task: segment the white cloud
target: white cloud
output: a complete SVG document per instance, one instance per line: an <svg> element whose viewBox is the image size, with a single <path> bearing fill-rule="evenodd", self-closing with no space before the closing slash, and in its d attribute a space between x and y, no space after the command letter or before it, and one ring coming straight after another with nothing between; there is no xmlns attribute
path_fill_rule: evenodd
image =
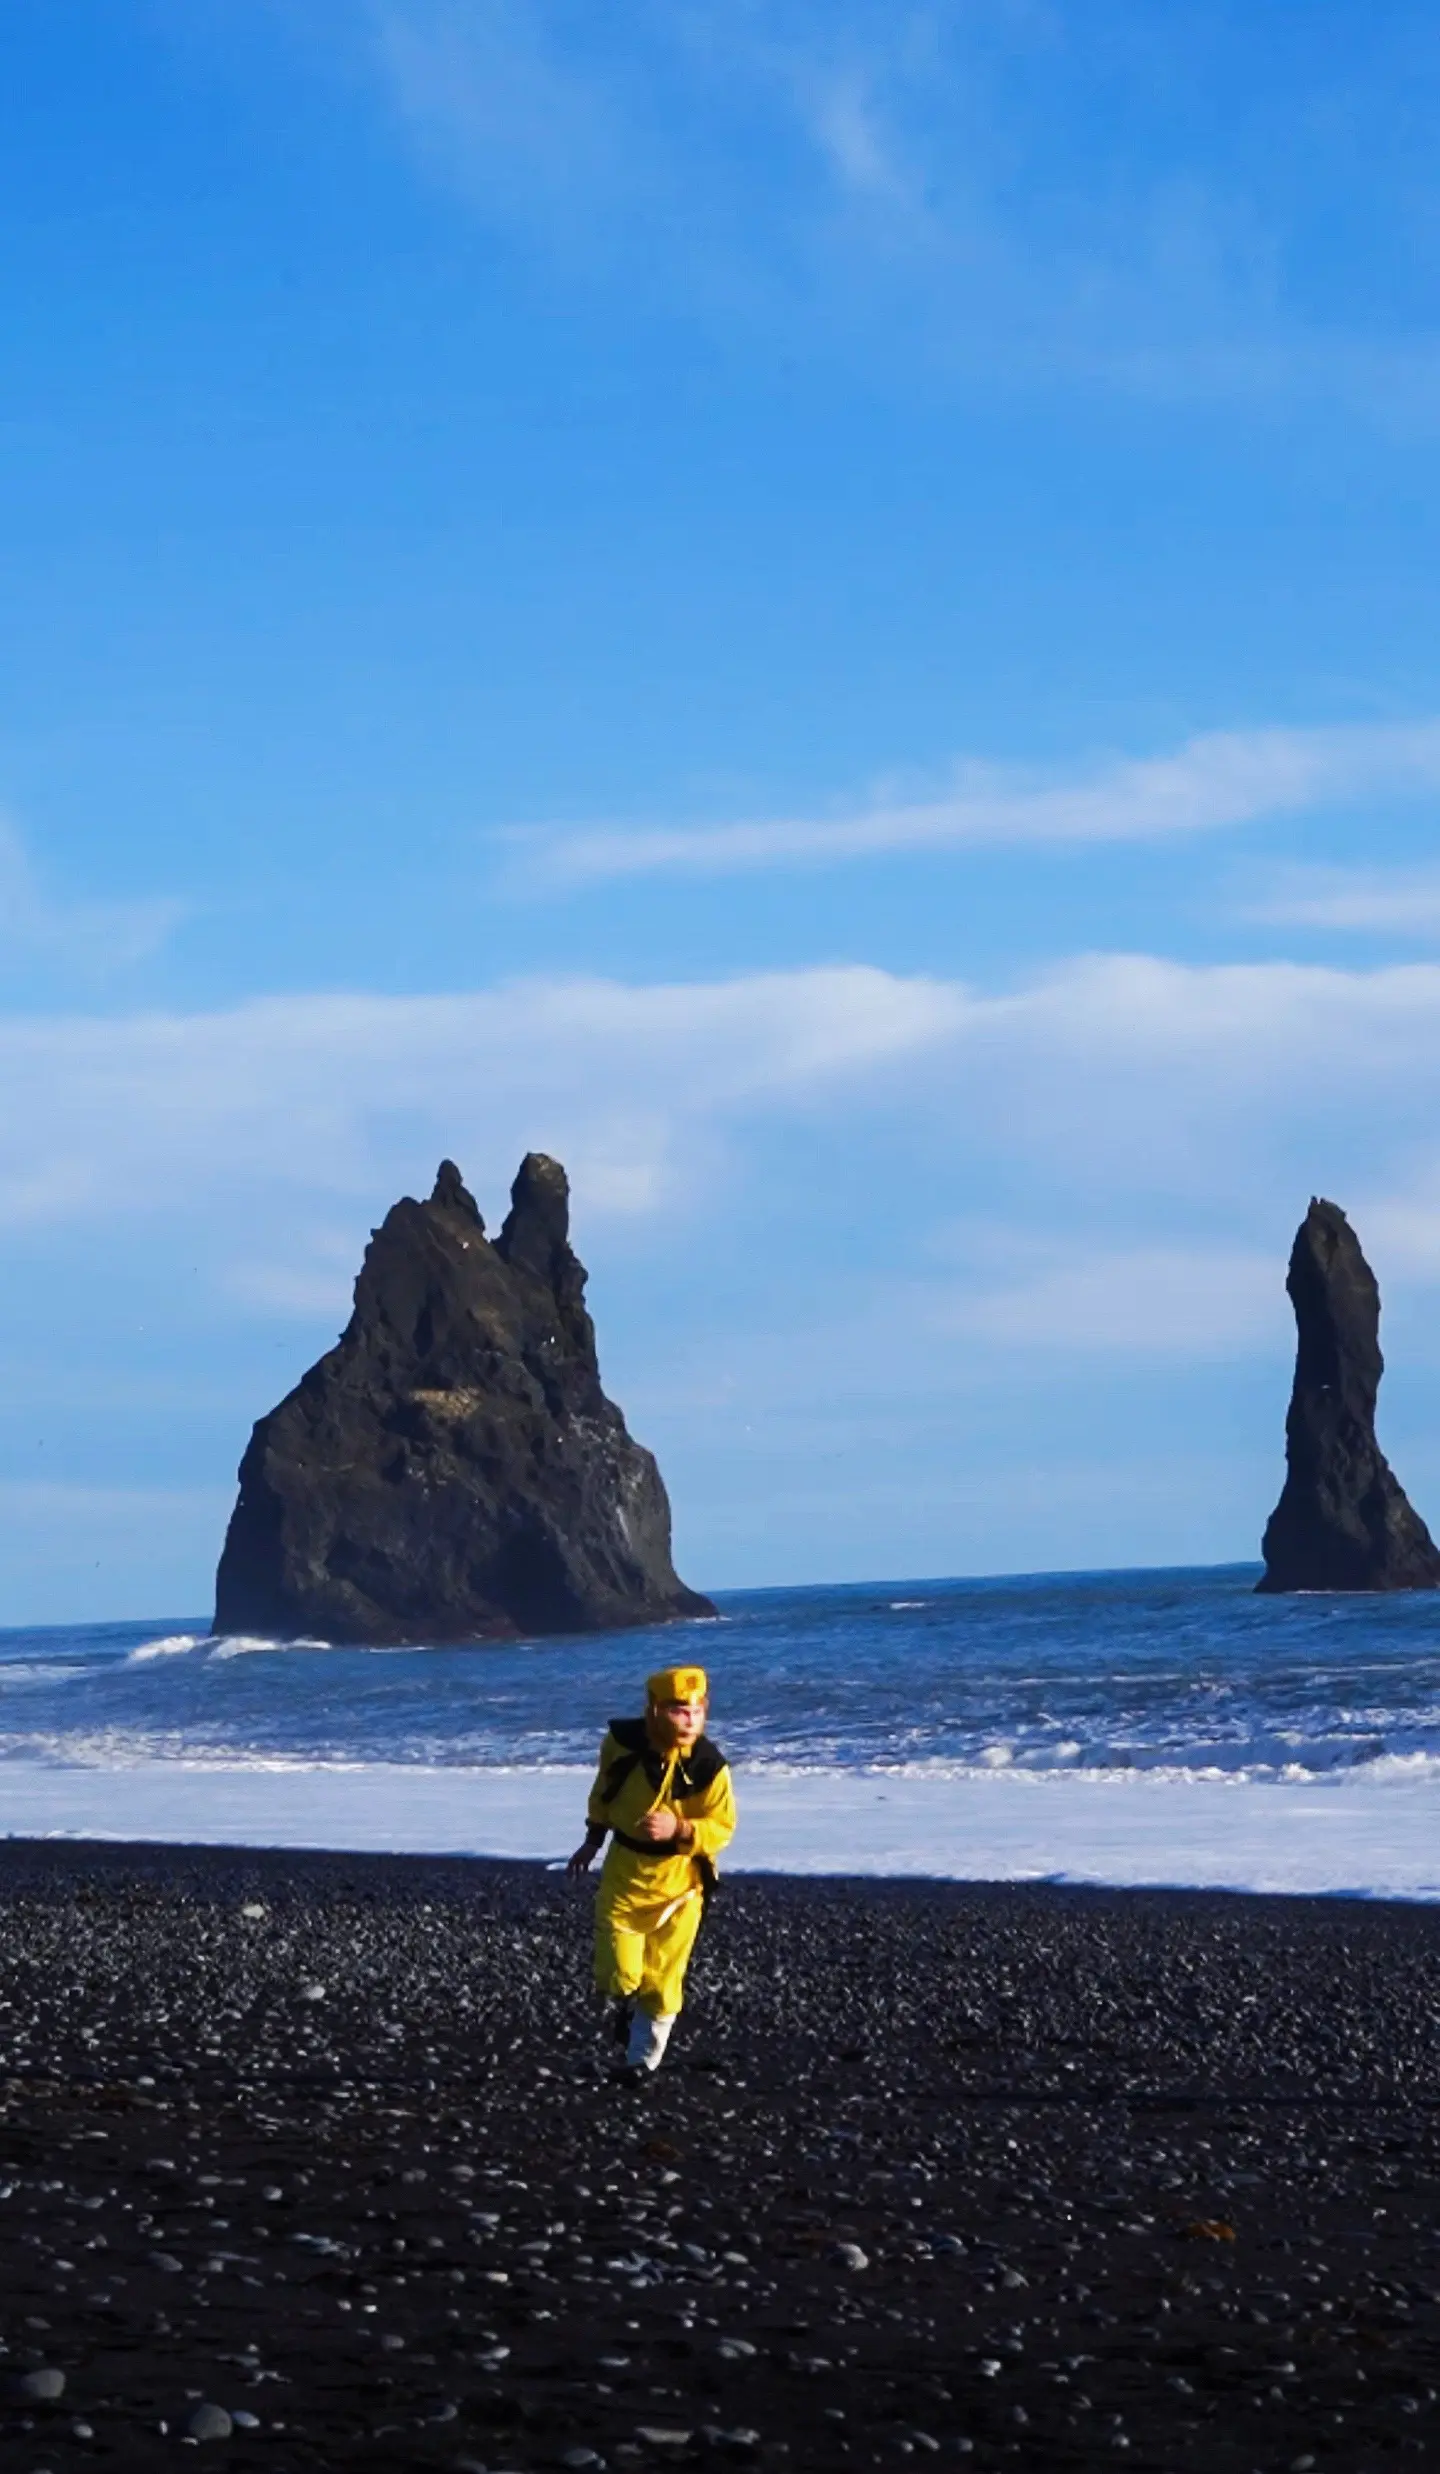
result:
<svg viewBox="0 0 1440 2474"><path fill-rule="evenodd" d="M275 1184L314 1195L371 1193L378 1178L412 1174L444 1150L484 1162L546 1147L564 1156L591 1209L648 1210L668 1190L677 1128L695 1135L724 1116L856 1078L935 1043L957 1024L968 1000L949 985L859 967L757 976L710 985L629 987L601 980L533 981L479 994L429 998L276 997L217 1014L41 1018L0 1022L0 1060L9 1102L0 1137L0 1223L69 1219L98 1207L172 1212L236 1190Z"/></svg>
<svg viewBox="0 0 1440 2474"><path fill-rule="evenodd" d="M636 285L733 335L740 319L794 350L865 352L868 373L889 367L973 384L1099 386L1158 400L1339 402L1385 424L1434 424L1440 389L1424 234L1435 180L1425 114L1396 107L1406 70L1364 17L1344 43L1294 52L1278 77L1267 26L1240 16L1218 37L1212 20L1110 7L1084 40L1057 11L989 0L959 10L926 0L763 0L681 0L606 15L545 0L374 0L339 18L347 51L361 29L384 95L423 160L493 222L572 265L607 260L632 299ZM1337 250L1362 158L1366 166L1363 251ZM1170 118L1180 95L1227 133L1223 148Z"/></svg>
<svg viewBox="0 0 1440 2474"><path fill-rule="evenodd" d="M182 1434L213 1488L28 1489L4 1495L12 1605L68 1613L202 1603L245 1429L343 1320L366 1229L398 1192L426 1190L441 1152L457 1156L493 1225L512 1166L529 1145L555 1150L573 1173L581 1254L592 1262L607 1381L667 1470L695 1574L969 1568L1243 1551L1276 1494L1291 1330L1282 1281L1291 1235L1313 1190L1346 1206L1381 1280L1391 1365L1385 1405L1423 1431L1440 1252L1440 962L1364 971L1271 964L1192 968L1148 955L1095 955L998 991L861 969L762 974L699 986L543 981L427 999L298 996L209 1013L0 1020L0 1222L14 1345L57 1467L66 1416L110 1437L136 1480L145 1462L127 1438L152 1432L168 1476ZM1104 1520L1055 1525L1053 1504L1071 1478L1094 1489ZM1139 1450L1174 1514L1139 1516L1128 1476ZM1263 1362L1272 1380L1258 1412L1248 1368ZM262 1334L224 1301L277 1319ZM1399 1461L1408 1483L1424 1462L1407 1443Z"/></svg>
<svg viewBox="0 0 1440 2474"><path fill-rule="evenodd" d="M948 794L927 800L879 800L847 815L758 819L684 828L600 827L533 837L522 868L529 883L559 887L647 874L721 875L779 867L832 864L894 853L972 848L1059 847L1153 841L1235 828L1273 817L1370 799L1428 796L1440 791L1440 720L1410 724L1206 733L1165 756L1113 760L1049 780L973 763L961 767Z"/></svg>
<svg viewBox="0 0 1440 2474"><path fill-rule="evenodd" d="M882 131L873 97L860 75L848 74L817 77L810 91L810 119L818 145L843 185L862 194L894 199L906 196L910 182L893 154L888 134Z"/></svg>
<svg viewBox="0 0 1440 2474"><path fill-rule="evenodd" d="M1208 1359L1249 1353L1257 1344L1289 1337L1289 1317L1276 1256L1256 1250L1170 1245L1096 1251L1082 1243L1071 1255L1004 1285L963 1289L936 1309L939 1327L1000 1349L1125 1356Z"/></svg>
<svg viewBox="0 0 1440 2474"><path fill-rule="evenodd" d="M574 235L593 211L596 197L628 184L627 161L636 133L594 59L570 59L545 24L545 12L522 0L373 0L368 13L379 67L397 108L418 144L469 197L511 219L562 223Z"/></svg>
<svg viewBox="0 0 1440 2474"><path fill-rule="evenodd" d="M36 957L94 979L148 958L165 941L184 912L184 905L165 898L116 902L68 902L55 898L43 885L16 827L0 816L0 960Z"/></svg>
<svg viewBox="0 0 1440 2474"><path fill-rule="evenodd" d="M854 967L767 973L708 983L632 986L608 980L532 980L482 992L421 998L356 995L275 997L217 1013L0 1020L0 1061L9 1103L0 1134L0 1222L54 1222L104 1208L172 1212L262 1184L316 1197L368 1195L401 1164L417 1174L443 1149L484 1164L542 1146L565 1156L592 1209L645 1214L673 1198L719 1131L784 1111L817 1117L870 1102L888 1124L912 1123L937 1157L961 1144L1049 1177L1180 1195L1198 1180L1222 1194L1256 1190L1257 1163L1284 1150L1347 1163L1440 1127L1440 965L1414 963L1366 972L1279 963L1193 967L1145 955L1090 955L1006 991Z"/></svg>
<svg viewBox="0 0 1440 2474"><path fill-rule="evenodd" d="M1440 1271L1440 964L1355 972L1280 964L1193 968L1149 956L1097 955L1000 992L858 968L777 973L688 986L545 980L444 998L288 997L210 1014L0 1021L7 1113L0 1131L0 1226L116 1231L125 1217L193 1232L182 1242L230 1297L268 1314L343 1317L365 1220L403 1190L424 1191L442 1152L459 1157L493 1223L512 1167L527 1147L553 1150L570 1168L583 1233L609 1218L613 1262L625 1222L687 1214L706 1262L733 1284L733 1247L763 1245L748 1280L755 1329L774 1316L814 1330L818 1364L868 1353L889 1370L900 1323L917 1358L914 1382L951 1382L959 1357L1054 1349L1217 1359L1284 1331L1283 1254L1310 1192L1325 1191L1349 1208L1384 1282L1430 1283ZM817 1225L839 1213L854 1223L839 1253L813 1249Z"/></svg>
<svg viewBox="0 0 1440 2474"><path fill-rule="evenodd" d="M1389 1271L1419 1289L1440 1283L1440 1158L1401 1173L1389 1187L1360 1193L1352 1216L1368 1247L1382 1256Z"/></svg>
<svg viewBox="0 0 1440 2474"><path fill-rule="evenodd" d="M1247 907L1246 915L1258 921L1427 942L1440 935L1440 867L1398 869L1305 868L1290 871L1266 898Z"/></svg>

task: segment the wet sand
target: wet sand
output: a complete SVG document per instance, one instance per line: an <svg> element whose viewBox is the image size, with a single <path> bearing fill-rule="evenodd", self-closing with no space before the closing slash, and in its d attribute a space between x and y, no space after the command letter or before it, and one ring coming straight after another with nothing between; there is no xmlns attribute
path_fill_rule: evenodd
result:
<svg viewBox="0 0 1440 2474"><path fill-rule="evenodd" d="M1363 2469L1440 2460L1440 1910L1386 1904L918 1883L732 1878L712 1911L667 2069L639 2090L614 2086L587 1993L588 1895L535 1866L450 1860L9 1843L0 1844L0 2460L18 2474L209 2461L279 2474L336 2466L461 2469L872 2466L937 2459L974 2468Z"/></svg>

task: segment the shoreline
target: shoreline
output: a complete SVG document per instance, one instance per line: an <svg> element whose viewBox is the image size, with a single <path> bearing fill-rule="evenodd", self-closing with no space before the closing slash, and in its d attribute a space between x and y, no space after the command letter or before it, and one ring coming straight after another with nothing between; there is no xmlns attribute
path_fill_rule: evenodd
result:
<svg viewBox="0 0 1440 2474"><path fill-rule="evenodd" d="M924 1899L931 1893L1010 1897L1031 1895L1126 1905L1142 1901L1190 1908L1207 1901L1264 1912L1278 1908L1426 1911L1440 1904L1440 1893L1418 1897L1363 1890L1258 1889L1222 1883L1114 1882L1036 1875L1018 1877L889 1871L772 1867L729 1863L721 1876L721 1886L867 1895L888 1892ZM44 1870L68 1857L159 1867L254 1862L286 1868L373 1866L421 1880L432 1866L462 1877L516 1877L533 1883L538 1897L568 1895L563 1863L558 1858L513 1856L461 1849L273 1845L239 1840L121 1837L54 1832L41 1835L0 1831L0 1900L4 1897L9 1860L34 1861ZM598 1878L603 1854L588 1877L591 1887Z"/></svg>
<svg viewBox="0 0 1440 2474"><path fill-rule="evenodd" d="M1065 1883L1339 1897L1365 1901L1440 1902L1440 1787L1427 1777L1345 1771L1302 1782L1172 1778L1138 1770L1109 1780L1011 1769L944 1775L927 1771L736 1769L742 1823L725 1874ZM0 1814L11 1833L58 1843L220 1845L561 1862L580 1836L589 1768L274 1763L168 1759L112 1767L0 1762Z"/></svg>
<svg viewBox="0 0 1440 2474"><path fill-rule="evenodd" d="M727 1874L665 2071L639 2091L612 2086L587 1994L588 1896L540 1867L472 1858L0 1841L0 2430L18 2467L163 2466L202 2403L232 2420L223 2460L242 2474L359 2466L646 2474L659 2465L880 2468L906 2457L1046 2474L1119 2462L1168 2474L1187 2456L1227 2474L1401 2464L1426 2448L1440 2372L1440 1913L1423 1905L1207 1892ZM61 2399L21 2399L17 2380L63 2371Z"/></svg>

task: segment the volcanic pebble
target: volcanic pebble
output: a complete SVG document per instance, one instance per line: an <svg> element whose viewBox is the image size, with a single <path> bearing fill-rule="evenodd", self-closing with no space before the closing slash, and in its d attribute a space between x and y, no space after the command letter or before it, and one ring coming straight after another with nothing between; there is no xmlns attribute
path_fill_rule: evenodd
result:
<svg viewBox="0 0 1440 2474"><path fill-rule="evenodd" d="M1437 2426L1440 2308L1440 1912L1422 1907L902 1883L728 1879L699 1946L690 2002L655 2081L619 2088L588 1988L589 1899L536 1866L0 1844L0 2366L0 2462L149 2470L196 2441L237 2469L633 2469L676 2464L862 2468L930 2457L1051 2474L1103 2464L1272 2474L1422 2463Z"/></svg>

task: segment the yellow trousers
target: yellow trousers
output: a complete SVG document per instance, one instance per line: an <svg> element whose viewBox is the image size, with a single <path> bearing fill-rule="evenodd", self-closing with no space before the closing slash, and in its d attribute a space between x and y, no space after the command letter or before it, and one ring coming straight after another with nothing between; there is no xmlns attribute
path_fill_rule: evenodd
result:
<svg viewBox="0 0 1440 2474"><path fill-rule="evenodd" d="M682 2008L684 1978L702 1916L702 1900L697 1889L686 1895L670 1915L659 1909L655 1922L648 1922L626 1901L617 1913L602 1884L596 1910L595 1973L600 1992L612 1997L636 1998L639 2008L652 2017L670 2017Z"/></svg>

